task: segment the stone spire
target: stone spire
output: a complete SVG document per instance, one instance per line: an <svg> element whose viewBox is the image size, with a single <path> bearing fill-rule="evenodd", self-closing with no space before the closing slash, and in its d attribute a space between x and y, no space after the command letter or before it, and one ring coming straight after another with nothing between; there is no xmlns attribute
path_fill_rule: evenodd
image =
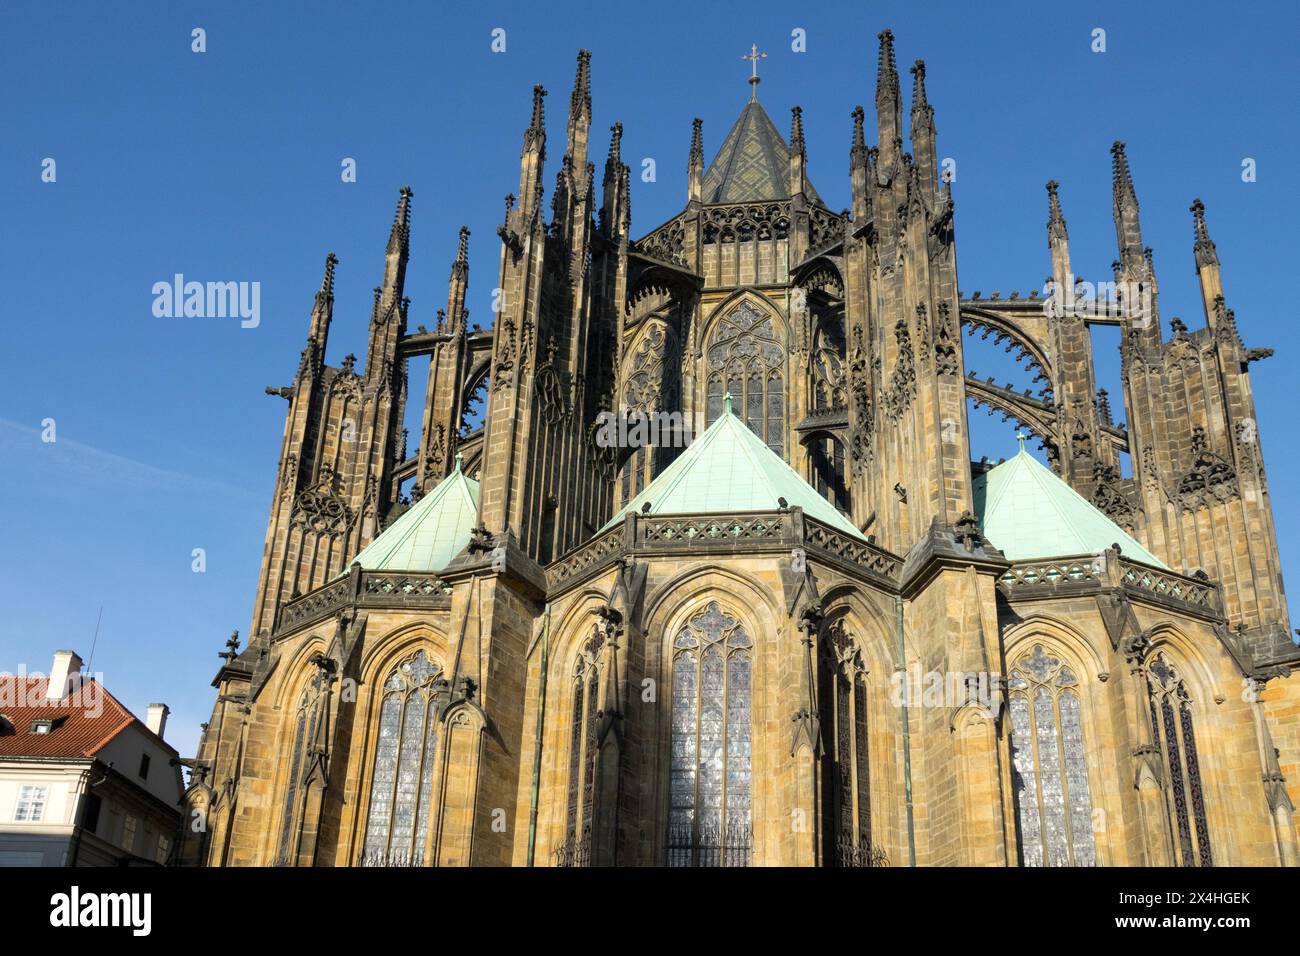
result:
<svg viewBox="0 0 1300 956"><path fill-rule="evenodd" d="M806 177L806 147L802 119L802 110L800 106L793 106L792 111L792 123L790 143L789 184L789 191L792 196L800 195L805 191Z"/></svg>
<svg viewBox="0 0 1300 956"><path fill-rule="evenodd" d="M1194 258L1203 301L1206 323L1209 328L1233 333L1229 337L1235 340L1235 329L1228 329L1230 312L1225 307L1220 265L1215 244L1210 237L1204 215L1204 203L1197 197L1189 208L1194 218Z"/></svg>
<svg viewBox="0 0 1300 956"><path fill-rule="evenodd" d="M1049 199L1049 217L1047 225L1048 230L1049 246L1056 241L1068 241L1068 234L1066 221L1063 216L1058 194L1059 183L1053 180L1045 184Z"/></svg>
<svg viewBox="0 0 1300 956"><path fill-rule="evenodd" d="M1205 208L1201 199L1196 197L1189 210L1193 214L1195 239L1194 246L1194 254L1198 273L1203 266L1218 266L1219 262L1215 245L1209 235L1204 216Z"/></svg>
<svg viewBox="0 0 1300 956"><path fill-rule="evenodd" d="M531 121L524 134L517 210L525 226L537 212L540 206L543 190L542 179L545 157L544 99L548 92L539 84L533 88Z"/></svg>
<svg viewBox="0 0 1300 956"><path fill-rule="evenodd" d="M1046 184L1049 207L1049 216L1047 224L1048 240L1052 266L1052 279L1060 298L1056 301L1065 302L1073 298L1070 254L1067 229L1058 194L1059 184L1053 180Z"/></svg>
<svg viewBox="0 0 1300 956"><path fill-rule="evenodd" d="M571 96L567 129L566 156L570 157L574 173L579 174L586 169L592 112L590 81L590 50L580 50L578 54L575 82ZM583 198L576 194L573 199L579 201ZM576 189L580 190L580 184L575 184Z"/></svg>
<svg viewBox="0 0 1300 956"><path fill-rule="evenodd" d="M377 301L377 309L382 307L385 312L403 297L405 272L409 255L411 204L413 192L410 186L405 186L400 190L398 203L386 248L386 257L384 277Z"/></svg>
<svg viewBox="0 0 1300 956"><path fill-rule="evenodd" d="M620 178L624 165L621 158L621 141L624 128L619 121L610 126L611 137L602 182L601 228L607 237L613 237L619 228L618 203L620 192Z"/></svg>
<svg viewBox="0 0 1300 956"><path fill-rule="evenodd" d="M336 265L339 261L335 253L331 252L326 255L324 272L319 290L316 294L312 310L309 331L309 348L314 346L320 357L324 355L332 317L334 298L333 290Z"/></svg>
<svg viewBox="0 0 1300 956"><path fill-rule="evenodd" d="M1137 270L1143 261L1143 247L1139 217L1139 205L1127 157L1124 143L1117 141L1111 147L1113 162L1113 211L1121 263L1127 270Z"/></svg>
<svg viewBox="0 0 1300 956"><path fill-rule="evenodd" d="M917 59L911 69L913 80L913 96L911 116L910 138L918 172L927 198L933 200L937 187L937 167L936 136L933 107L928 102L925 82L926 68L923 60Z"/></svg>
<svg viewBox="0 0 1300 956"><path fill-rule="evenodd" d="M901 101L898 74L895 59L892 30L887 29L878 34L879 44L876 101L878 132L878 144L882 166L901 168Z"/></svg>
<svg viewBox="0 0 1300 956"><path fill-rule="evenodd" d="M852 112L853 128L850 155L851 209L854 221L860 225L868 218L871 201L869 187L869 150L865 142L864 122L865 116L863 108L859 104Z"/></svg>
<svg viewBox="0 0 1300 956"><path fill-rule="evenodd" d="M691 140L688 161L688 202L700 201L702 196L702 183L704 172L704 159L702 137L702 130L703 120L697 117L693 120Z"/></svg>
<svg viewBox="0 0 1300 956"><path fill-rule="evenodd" d="M469 278L468 243L470 232L467 226L462 226L459 231L457 255L452 265L450 274L447 312L448 330L453 334L462 334L465 330L468 313L465 307L465 303Z"/></svg>

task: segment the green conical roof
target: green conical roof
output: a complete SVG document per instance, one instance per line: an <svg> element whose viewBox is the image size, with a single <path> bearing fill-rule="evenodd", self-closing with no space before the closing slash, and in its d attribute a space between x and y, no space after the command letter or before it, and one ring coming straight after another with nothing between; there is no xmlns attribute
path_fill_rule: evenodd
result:
<svg viewBox="0 0 1300 956"><path fill-rule="evenodd" d="M1012 561L1097 553L1118 542L1124 556L1162 569L1164 564L1102 512L1025 451L1022 438L1019 454L975 478L973 485L974 502L982 533Z"/></svg>
<svg viewBox="0 0 1300 956"><path fill-rule="evenodd" d="M765 110L756 99L748 102L724 140L703 178L702 197L704 203L726 203L789 199L789 175L790 149ZM821 200L809 181L806 188L809 199L820 204Z"/></svg>
<svg viewBox="0 0 1300 956"><path fill-rule="evenodd" d="M764 443L733 411L729 395L724 401L724 413L683 451L681 455L614 516L605 528L615 525L629 512L640 512L647 501L650 515L692 514L715 514L751 511L777 511L780 497L791 507L800 506L806 514L859 539L864 538L857 528Z"/></svg>
<svg viewBox="0 0 1300 956"><path fill-rule="evenodd" d="M367 570L440 571L467 545L476 520L480 484L463 474L461 458L458 454L454 471L398 518L352 560Z"/></svg>

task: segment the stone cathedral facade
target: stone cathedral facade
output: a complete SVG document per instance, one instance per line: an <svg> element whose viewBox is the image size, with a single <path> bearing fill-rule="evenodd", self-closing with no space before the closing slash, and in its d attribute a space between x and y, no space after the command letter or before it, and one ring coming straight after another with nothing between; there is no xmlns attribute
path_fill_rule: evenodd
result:
<svg viewBox="0 0 1300 956"><path fill-rule="evenodd" d="M365 359L325 365L337 261L329 255L292 384L268 390L289 403L248 644L232 639L214 683L218 697L192 764L186 861L212 866L1300 865L1294 808L1300 776L1300 652L1291 638L1249 370L1270 351L1244 345L1200 201L1192 205L1191 252L1205 307L1200 329L1161 316L1153 255L1142 241L1137 192L1123 143L1113 146L1114 295L1077 299L1061 193L1047 184L1051 296L959 293L953 191L936 157L936 116L917 60L906 114L891 32L880 34L873 146L862 107L845 127L852 207L833 212L809 180L800 109L783 135L753 92L709 162L700 119L691 131L682 211L650 230L634 230L617 123L597 179L589 53L581 52L558 149L545 124L546 90L534 88L516 192L505 203L490 330L468 323L469 238L463 229L434 329L412 325L405 285L414 194L402 189L371 311ZM970 460L968 409L993 408L1042 443L1050 468L1023 451L997 466ZM1037 396L997 385L967 369L962 336L993 336L1038 376ZM1089 328L1120 327L1124 425L1095 385ZM625 424L674 419L681 442L609 442L611 411ZM407 362L424 355L430 371L412 394ZM403 432L410 400L423 410L419 436Z"/></svg>

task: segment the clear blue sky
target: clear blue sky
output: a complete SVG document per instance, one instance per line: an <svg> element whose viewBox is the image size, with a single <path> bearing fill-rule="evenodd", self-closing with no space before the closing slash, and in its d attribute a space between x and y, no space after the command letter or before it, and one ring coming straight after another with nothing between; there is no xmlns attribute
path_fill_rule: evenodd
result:
<svg viewBox="0 0 1300 956"><path fill-rule="evenodd" d="M942 156L957 159L956 206L960 284L965 291L1040 287L1047 272L1045 180L1059 179L1077 273L1106 280L1115 254L1108 146L1128 141L1147 243L1154 246L1163 315L1203 324L1192 261L1190 200L1202 196L1223 265L1226 292L1247 344L1278 349L1252 375L1282 548L1292 587L1300 587L1300 521L1295 516L1300 428L1293 374L1297 243L1297 12L1295 3L918 3L570 4L463 4L41 3L7 0L0 8L0 269L6 373L0 380L0 489L6 545L0 552L0 669L44 669L56 647L88 655L98 607L105 610L93 667L133 710L160 699L173 707L170 738L189 754L210 711L217 652L231 629L247 630L286 405L261 390L291 382L326 251L340 255L330 362L365 348L366 321L399 186L415 188L411 267L412 323L433 324L461 223L471 226L471 321L486 321L504 195L517 189L519 149L533 83L549 87L550 190L578 48L593 50L594 158L600 170L611 122L623 121L625 160L656 159L657 183L633 182L634 233L640 235L681 209L691 118L703 117L709 157L746 100L749 43L767 51L760 97L783 130L792 104L803 105L811 179L832 208L847 207L850 110L861 102L872 116L877 31L894 29L901 69L924 57ZM242 330L234 319L155 319L150 288L178 272L195 279L261 282L261 326ZM1013 452L1009 430L976 412L975 455ZM1118 396L1117 358L1106 349L1101 379ZM191 29L206 28L208 53L191 53ZM340 182L342 158L357 159L358 182ZM1257 160L1258 182L1241 182L1242 158ZM43 158L57 160L57 183L40 182ZM191 573L192 549L206 549L207 573ZM506 29L506 53L490 52L491 30ZM44 418L56 419L57 443L39 441ZM1107 52L1090 52L1093 28L1106 29ZM807 31L807 53L790 52L793 29Z"/></svg>

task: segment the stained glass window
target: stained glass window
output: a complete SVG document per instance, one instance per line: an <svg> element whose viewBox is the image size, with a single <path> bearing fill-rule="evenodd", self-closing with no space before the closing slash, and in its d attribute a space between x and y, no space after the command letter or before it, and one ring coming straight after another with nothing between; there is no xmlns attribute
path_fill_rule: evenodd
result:
<svg viewBox="0 0 1300 956"><path fill-rule="evenodd" d="M423 650L417 652L394 667L383 687L362 864L368 866L400 866L423 865L432 796L437 722L433 698L442 668L428 659Z"/></svg>
<svg viewBox="0 0 1300 956"><path fill-rule="evenodd" d="M1042 645L1037 645L1020 657L1011 669L1009 683L1014 796L1020 832L1021 863L1025 866L1096 866L1096 857L1078 681L1072 667L1046 652Z"/></svg>
<svg viewBox="0 0 1300 956"><path fill-rule="evenodd" d="M715 399L722 385L732 395L734 412L779 455L784 456L785 398L785 350L774 330L773 319L748 302L742 302L718 321L710 334L706 355L708 379L706 409L710 425L721 414L722 405Z"/></svg>
<svg viewBox="0 0 1300 956"><path fill-rule="evenodd" d="M669 866L747 866L751 863L752 844L751 659L753 642L739 621L711 601L687 622L674 640L672 664L672 711L666 856Z"/></svg>
<svg viewBox="0 0 1300 956"><path fill-rule="evenodd" d="M1193 717L1193 704L1186 684L1176 669L1162 652L1149 659L1146 668L1153 735L1160 747L1169 772L1168 805L1176 844L1175 851L1177 865L1212 867L1213 862Z"/></svg>
<svg viewBox="0 0 1300 956"><path fill-rule="evenodd" d="M557 866L586 866L590 860L592 825L595 806L595 781L600 711L599 694L604 636L596 632L587 641L578 655L572 679L572 707L570 713L568 779L565 840L554 856Z"/></svg>
<svg viewBox="0 0 1300 956"><path fill-rule="evenodd" d="M872 845L869 780L866 670L858 648L840 619L828 626L820 644L818 697L822 732L825 736L823 778L829 825L825 827L825 858L829 864L842 867L872 866L883 862L883 857Z"/></svg>
<svg viewBox="0 0 1300 956"><path fill-rule="evenodd" d="M322 692L325 685L325 677L317 672L300 695L293 719L294 732L276 860L278 866L293 865L297 851L296 833L298 828L301 790L309 761L311 746L316 738L325 696Z"/></svg>

